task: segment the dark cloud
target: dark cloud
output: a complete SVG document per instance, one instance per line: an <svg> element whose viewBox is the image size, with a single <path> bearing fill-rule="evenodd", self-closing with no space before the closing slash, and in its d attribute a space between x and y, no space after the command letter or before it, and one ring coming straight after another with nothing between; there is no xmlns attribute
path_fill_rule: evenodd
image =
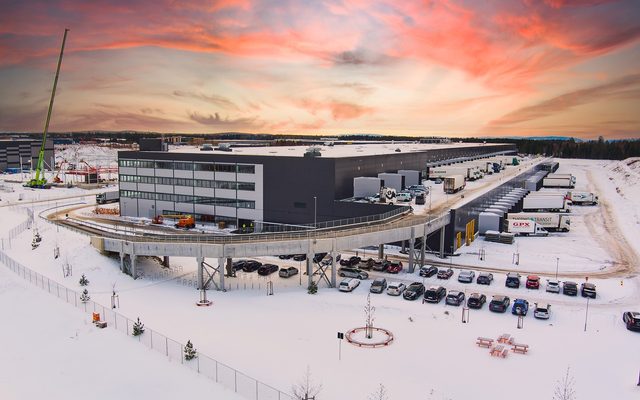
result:
<svg viewBox="0 0 640 400"><path fill-rule="evenodd" d="M265 125L259 121L257 117L231 119L227 117L225 118L220 117L219 113L210 114L207 116L194 112L189 114L190 119L200 124L215 127L219 127L227 129L237 129L252 130L261 128Z"/></svg>
<svg viewBox="0 0 640 400"><path fill-rule="evenodd" d="M173 96L181 97L185 97L192 98L203 101L208 103L213 104L222 108L235 110L239 112L239 107L235 103L229 99L225 97L217 95L207 95L202 93L198 93L178 90L173 91Z"/></svg>

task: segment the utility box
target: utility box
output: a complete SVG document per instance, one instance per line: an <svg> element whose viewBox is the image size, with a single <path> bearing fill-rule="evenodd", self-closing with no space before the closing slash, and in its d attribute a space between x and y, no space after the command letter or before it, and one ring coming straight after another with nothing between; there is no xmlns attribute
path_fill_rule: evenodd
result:
<svg viewBox="0 0 640 400"><path fill-rule="evenodd" d="M405 187L409 187L413 185L418 185L422 183L421 180L421 175L420 171L414 170L398 170L397 172L404 177L404 183Z"/></svg>
<svg viewBox="0 0 640 400"><path fill-rule="evenodd" d="M364 198L373 196L379 193L381 185L381 179L374 177L355 177L353 181L353 197L360 198Z"/></svg>
<svg viewBox="0 0 640 400"><path fill-rule="evenodd" d="M397 193L404 189L404 177L397 173L379 173L378 178L384 181L383 186L395 189Z"/></svg>

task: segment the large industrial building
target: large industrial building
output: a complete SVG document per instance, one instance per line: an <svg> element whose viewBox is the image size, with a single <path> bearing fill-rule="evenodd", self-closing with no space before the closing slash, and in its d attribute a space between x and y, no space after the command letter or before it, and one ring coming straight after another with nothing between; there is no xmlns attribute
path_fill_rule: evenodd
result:
<svg viewBox="0 0 640 400"><path fill-rule="evenodd" d="M379 178L380 184L406 186L424 176L428 165L442 160L474 158L516 153L515 144L449 143L445 144L389 143L324 146L311 151L305 146L236 147L227 152L184 148L167 151L119 151L120 208L123 215L149 218L161 214L193 214L198 221L224 222L238 227L271 224L311 224L339 219L379 214L390 206L339 201L354 196L354 179L362 177Z"/></svg>
<svg viewBox="0 0 640 400"><path fill-rule="evenodd" d="M31 167L35 168L37 162L40 149L42 142L41 138L37 140L29 138L6 138L0 140L0 171L5 171L9 168L22 168L27 170ZM44 161L47 165L52 162L54 155L54 147L52 139L47 139L45 147Z"/></svg>

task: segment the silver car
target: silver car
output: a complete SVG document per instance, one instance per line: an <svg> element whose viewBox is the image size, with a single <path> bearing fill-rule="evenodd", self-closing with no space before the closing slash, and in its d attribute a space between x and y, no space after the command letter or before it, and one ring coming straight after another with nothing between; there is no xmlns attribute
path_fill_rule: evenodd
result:
<svg viewBox="0 0 640 400"><path fill-rule="evenodd" d="M472 283L475 277L475 272L473 271L468 270L464 270L459 273L458 277L458 281L462 283Z"/></svg>
<svg viewBox="0 0 640 400"><path fill-rule="evenodd" d="M546 288L546 292L556 293L560 293L561 288L560 286L560 282L556 280L548 280L547 283Z"/></svg>
<svg viewBox="0 0 640 400"><path fill-rule="evenodd" d="M390 282L387 288L387 294L390 295L394 296L398 296L402 294L406 288L405 284L400 282Z"/></svg>

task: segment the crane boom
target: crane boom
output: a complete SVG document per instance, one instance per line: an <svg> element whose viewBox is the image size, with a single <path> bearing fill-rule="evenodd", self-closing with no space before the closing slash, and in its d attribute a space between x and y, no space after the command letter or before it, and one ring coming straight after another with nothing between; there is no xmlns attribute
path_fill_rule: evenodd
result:
<svg viewBox="0 0 640 400"><path fill-rule="evenodd" d="M35 178L30 181L26 186L33 187L44 188L47 182L44 176L44 159L46 140L56 91L63 55L67 34L70 29L66 28L64 34L56 71L55 77L46 119L41 147L39 153L35 171ZM42 172L42 177L39 176Z"/></svg>

